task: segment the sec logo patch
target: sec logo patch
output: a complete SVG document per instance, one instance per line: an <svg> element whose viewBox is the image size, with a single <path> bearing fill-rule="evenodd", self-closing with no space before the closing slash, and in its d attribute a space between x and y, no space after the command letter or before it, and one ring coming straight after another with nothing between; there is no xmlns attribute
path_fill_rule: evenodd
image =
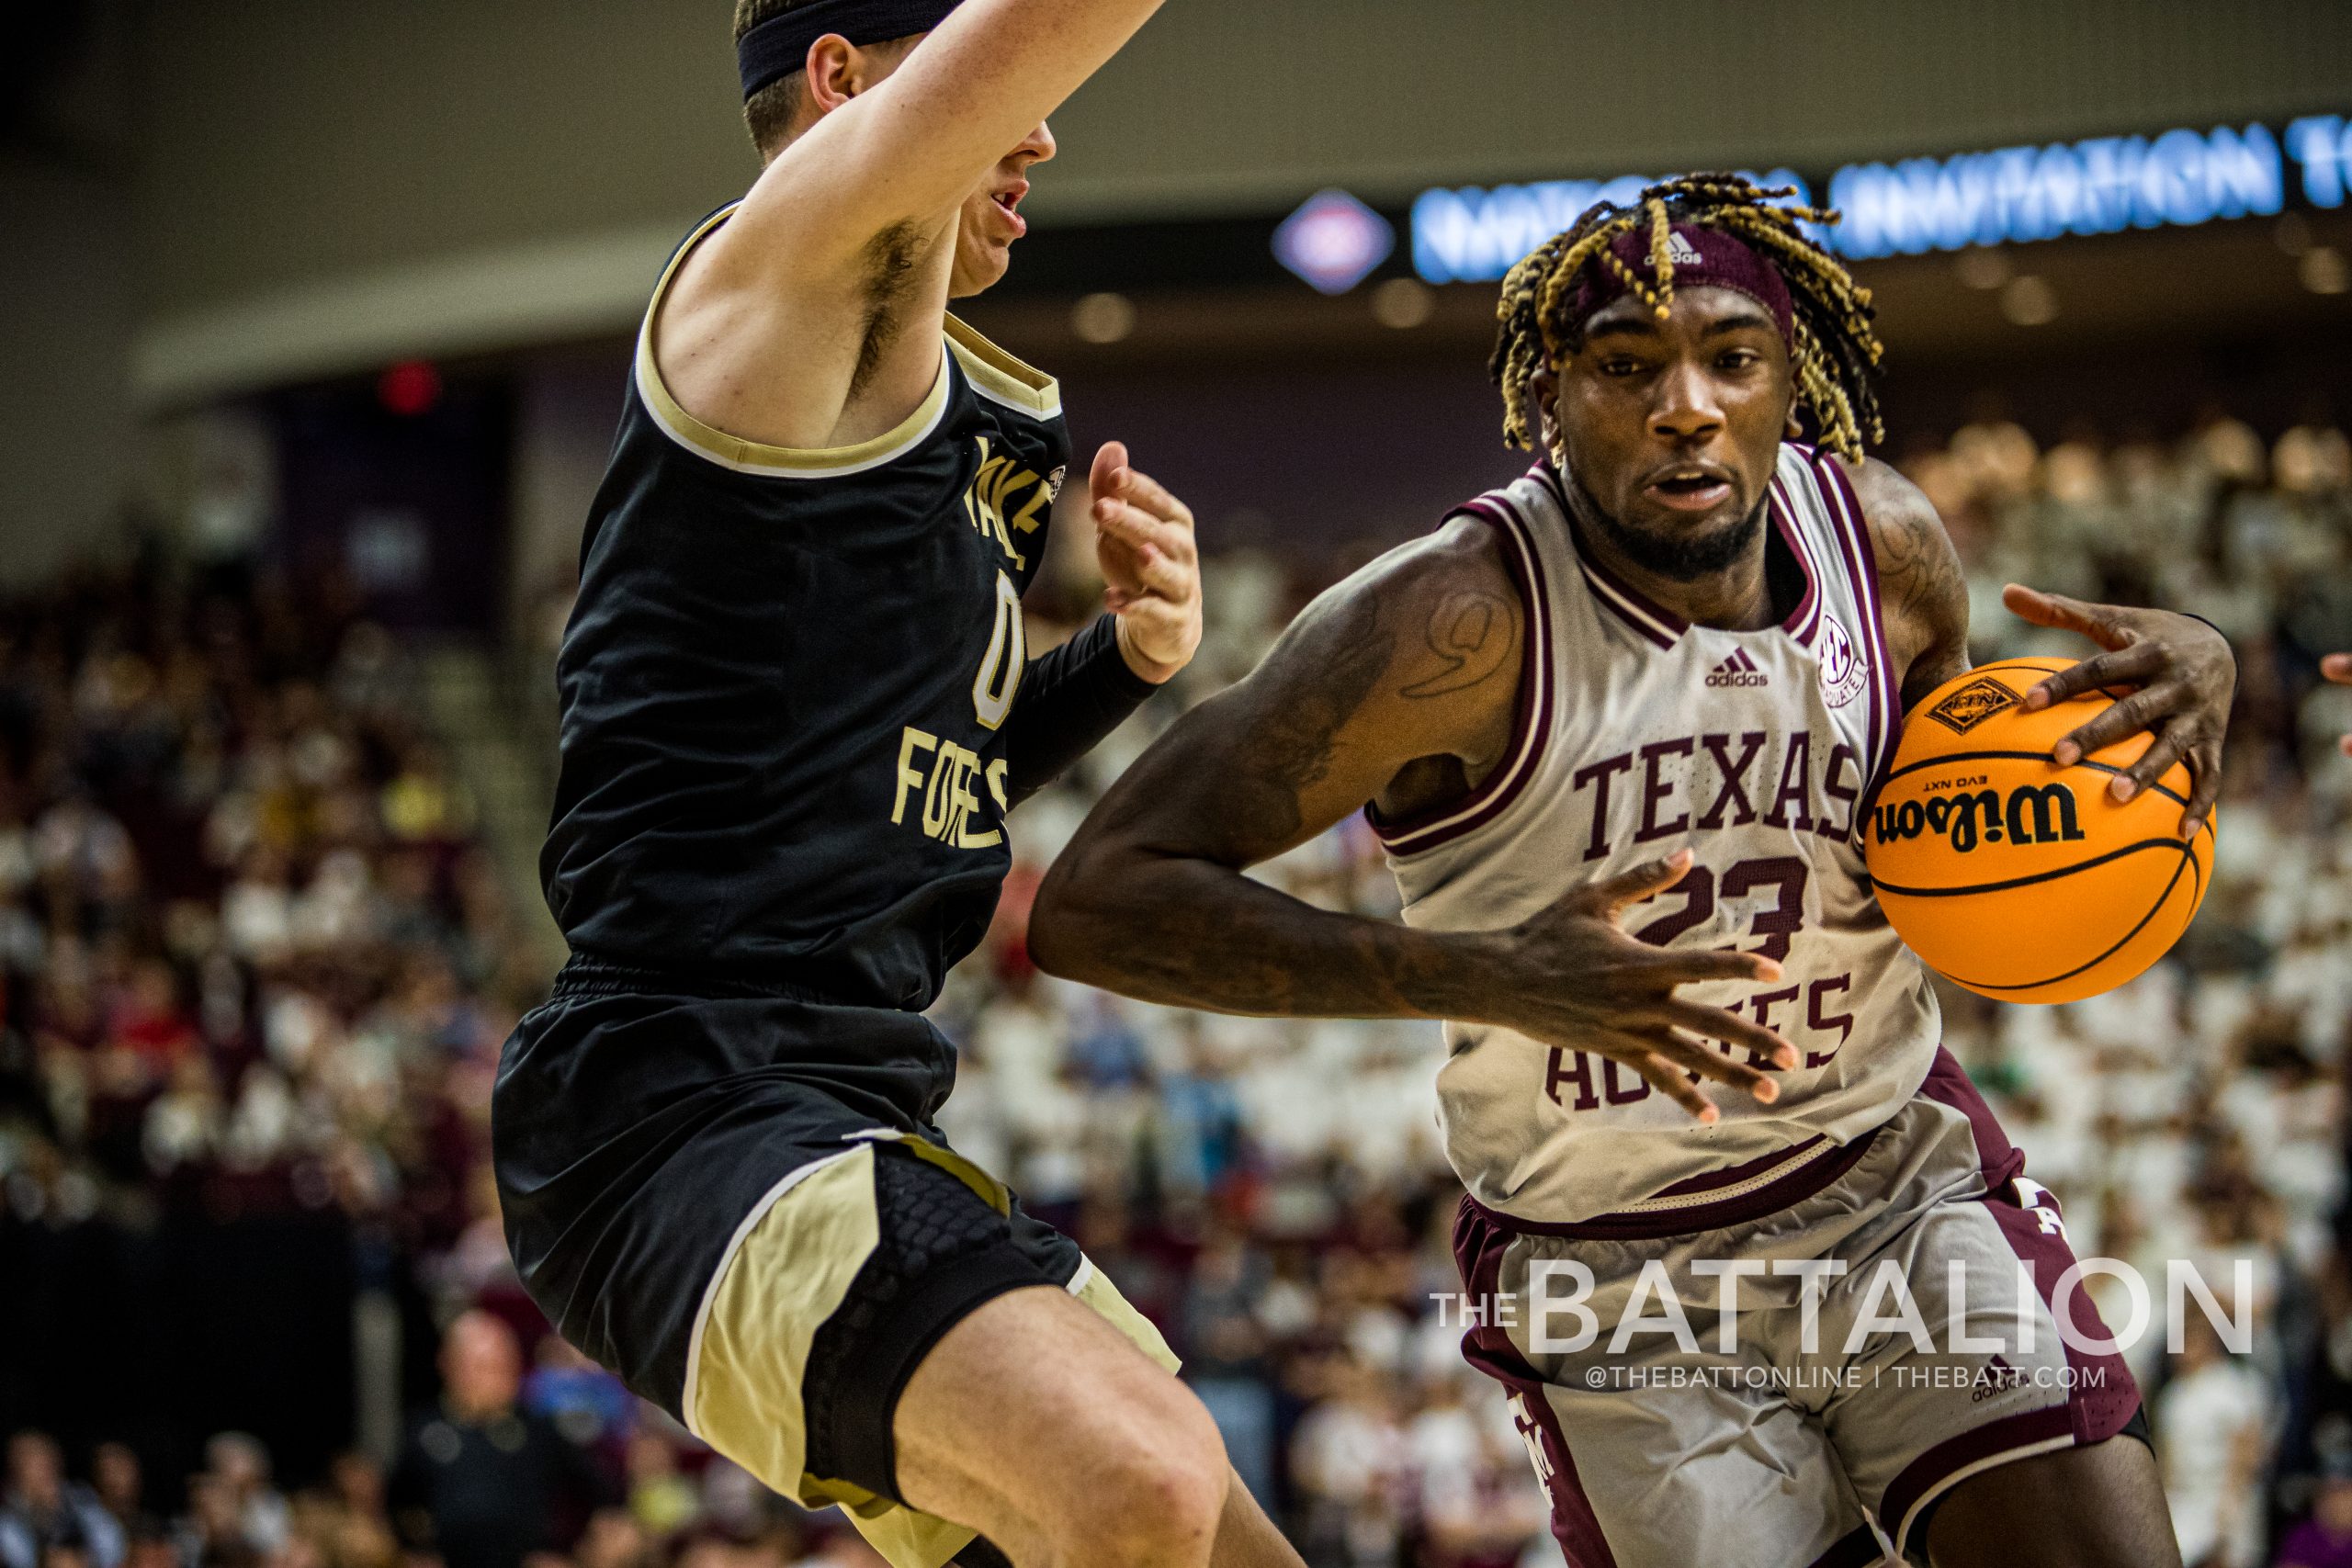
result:
<svg viewBox="0 0 2352 1568"><path fill-rule="evenodd" d="M1864 689L1870 671L1853 637L1836 616L1824 613L1815 643L1822 688L1826 699L1831 707L1843 707Z"/></svg>

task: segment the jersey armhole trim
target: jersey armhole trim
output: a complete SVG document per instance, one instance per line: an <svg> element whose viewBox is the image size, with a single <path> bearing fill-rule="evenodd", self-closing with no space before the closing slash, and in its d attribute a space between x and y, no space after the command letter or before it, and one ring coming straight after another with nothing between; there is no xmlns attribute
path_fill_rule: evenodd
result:
<svg viewBox="0 0 2352 1568"><path fill-rule="evenodd" d="M976 394L1045 421L1061 417L1062 407L1057 380L1012 355L951 313L944 319L948 347L958 359Z"/></svg>
<svg viewBox="0 0 2352 1568"><path fill-rule="evenodd" d="M800 449L769 445L729 434L697 419L679 405L660 376L654 348L655 321L678 270L691 252L733 213L740 202L720 209L703 221L679 247L659 279L638 335L633 373L635 388L657 427L680 446L725 469L761 477L806 479L840 478L882 467L921 446L937 428L949 403L949 353L943 345L938 371L924 400L896 428L865 442L842 447Z"/></svg>
<svg viewBox="0 0 2352 1568"><path fill-rule="evenodd" d="M1511 731L1503 760L1481 784L1459 800L1400 818L1384 818L1369 804L1364 814L1376 838L1390 855L1401 858L1423 852L1459 839L1496 819L1521 794L1533 774L1552 727L1555 675L1552 644L1553 620L1547 586L1527 523L1508 491L1498 491L1458 509L1452 516L1476 517L1495 529L1505 540L1504 560L1521 597L1528 626L1522 652L1521 683Z"/></svg>
<svg viewBox="0 0 2352 1568"><path fill-rule="evenodd" d="M1861 632L1872 667L1871 681L1874 751L1858 799L1853 818L1857 830L1892 763L1901 738L1904 717L1899 686L1884 632L1874 543L1858 495L1835 456L1816 451L1809 456L1839 532L1856 597L1866 623Z"/></svg>
<svg viewBox="0 0 2352 1568"><path fill-rule="evenodd" d="M1776 471L1767 491L1771 520L1804 576L1805 586L1798 603L1780 626L1799 643L1809 647L1824 610L1824 595L1821 581L1822 569L1796 513L1795 502L1781 464L1776 461Z"/></svg>

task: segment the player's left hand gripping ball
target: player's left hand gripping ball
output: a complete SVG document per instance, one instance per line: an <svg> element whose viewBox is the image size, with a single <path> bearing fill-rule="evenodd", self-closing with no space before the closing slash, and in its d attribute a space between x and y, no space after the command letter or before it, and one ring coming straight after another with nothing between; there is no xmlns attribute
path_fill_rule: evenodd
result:
<svg viewBox="0 0 2352 1568"><path fill-rule="evenodd" d="M1117 618L1120 647L1130 667L1147 681L1166 682L1191 661L1201 641L1203 626L1200 568L1193 515L1187 507L1155 479L1131 468L1123 443L1107 443L1096 456L1090 479L1099 565L1106 583L1105 603Z"/></svg>
<svg viewBox="0 0 2352 1568"><path fill-rule="evenodd" d="M2236 660L2224 637L2203 621L2170 612L2094 604L2012 584L2003 592L2009 611L2036 625L2078 632L2108 650L2040 683L2026 694L2025 706L2036 712L2080 694L2105 688L2137 688L2058 742L2052 757L2063 767L2143 729L2156 737L2141 758L2116 776L2109 793L2120 804L2154 784L2177 761L2187 761L2193 785L2179 826L2182 839L2194 839L2221 791L2222 742L2236 682Z"/></svg>

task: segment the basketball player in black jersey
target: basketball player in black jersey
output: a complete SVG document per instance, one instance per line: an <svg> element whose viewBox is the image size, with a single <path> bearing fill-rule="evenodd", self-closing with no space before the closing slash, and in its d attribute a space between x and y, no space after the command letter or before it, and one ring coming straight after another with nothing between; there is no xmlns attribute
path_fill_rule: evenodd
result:
<svg viewBox="0 0 2352 1568"><path fill-rule="evenodd" d="M736 30L750 124L767 165L745 198L709 218L678 248L646 315L618 438L586 528L580 595L560 655L562 769L542 876L574 956L505 1047L492 1111L508 1239L527 1288L567 1337L768 1484L813 1506L839 1503L897 1568L1003 1563L1165 1568L1297 1562L1238 1483L1205 1410L1174 1378L1167 1347L1068 1240L1023 1213L1002 1185L951 1151L933 1122L954 1080L953 1050L921 1013L988 925L1008 863L1005 812L1094 743L1191 657L1200 635L1197 570L1187 512L1107 446L1088 479L1113 613L1053 653L1027 658L1020 610L1070 457L1056 385L945 314L1003 274L1030 169L1055 151L1042 120L1151 15L1154 0L741 0Z"/></svg>

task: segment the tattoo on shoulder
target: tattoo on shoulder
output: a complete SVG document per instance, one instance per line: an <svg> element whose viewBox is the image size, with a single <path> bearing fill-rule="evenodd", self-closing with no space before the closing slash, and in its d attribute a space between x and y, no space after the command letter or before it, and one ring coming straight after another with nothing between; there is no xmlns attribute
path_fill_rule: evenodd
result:
<svg viewBox="0 0 2352 1568"><path fill-rule="evenodd" d="M1485 682L1511 665L1511 657L1520 637L1514 604L1489 590L1476 589L1451 592L1441 602L1426 626L1427 645L1448 667L1443 672L1403 688L1400 694L1409 699L1421 700L1456 694Z"/></svg>
<svg viewBox="0 0 2352 1568"><path fill-rule="evenodd" d="M1298 796L1329 773L1333 738L1362 707L1389 667L1395 649L1395 633L1383 626L1378 604L1367 595L1335 609L1335 623L1303 653L1319 661L1315 678L1283 694L1283 700L1256 714L1233 775L1235 787L1227 807L1254 832L1280 838L1296 830L1302 818Z"/></svg>
<svg viewBox="0 0 2352 1568"><path fill-rule="evenodd" d="M1933 640L1941 623L1950 618L1956 604L1964 612L1967 586L1956 554L1938 518L1923 508L1903 507L1873 521L1872 541L1877 558L1882 592L1891 618L1917 637Z"/></svg>

